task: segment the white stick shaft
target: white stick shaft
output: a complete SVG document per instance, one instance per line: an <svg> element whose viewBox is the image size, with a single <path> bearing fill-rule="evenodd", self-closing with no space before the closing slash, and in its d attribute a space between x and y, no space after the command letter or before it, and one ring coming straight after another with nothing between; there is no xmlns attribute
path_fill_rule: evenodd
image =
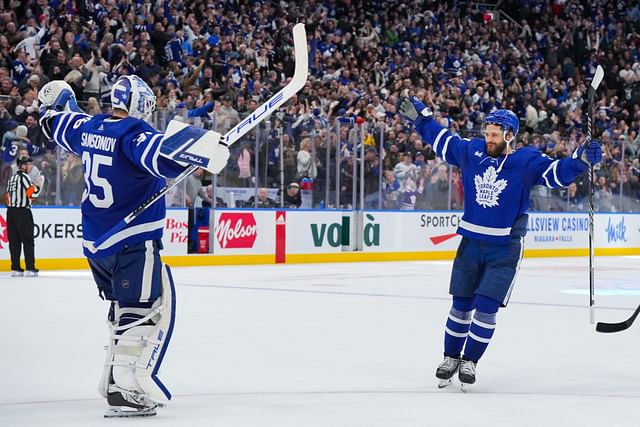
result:
<svg viewBox="0 0 640 427"><path fill-rule="evenodd" d="M304 87L308 76L308 56L306 35L304 24L298 22L293 29L295 64L294 74L290 82L282 89L254 111L251 115L231 129L224 136L221 142L227 145L231 145L252 129ZM108 231L90 246L90 251L94 253L98 251L101 244L114 234L123 229L149 207L164 196L168 191L196 170L196 166L191 165L170 183L157 192L117 223Z"/></svg>
<svg viewBox="0 0 640 427"><path fill-rule="evenodd" d="M304 24L298 23L293 27L293 32L295 55L295 67L294 74L290 82L278 92L246 118L229 131L224 137L222 141L228 145L232 144L238 140L245 134L277 109L305 86L308 74L308 58L306 34Z"/></svg>

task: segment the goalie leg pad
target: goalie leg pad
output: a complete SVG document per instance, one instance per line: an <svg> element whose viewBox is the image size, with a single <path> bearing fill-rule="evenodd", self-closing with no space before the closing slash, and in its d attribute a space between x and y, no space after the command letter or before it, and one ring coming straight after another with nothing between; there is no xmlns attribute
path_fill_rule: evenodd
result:
<svg viewBox="0 0 640 427"><path fill-rule="evenodd" d="M135 373L138 383L144 392L152 400L161 404L166 402L171 399L171 395L169 391L159 378L158 374L173 332L175 317L175 296L173 279L169 267L165 265L162 271L162 297L161 295L162 315L158 319L149 339L146 346L143 349L137 364Z"/></svg>
<svg viewBox="0 0 640 427"><path fill-rule="evenodd" d="M132 307L125 304L114 303L112 331L103 373L99 388L100 394L107 398L111 405L116 405L118 401L123 405L142 410L167 403L171 398L171 394L158 377L160 367L171 338L175 317L175 297L173 281L168 267L163 265L162 274L162 295L147 307Z"/></svg>

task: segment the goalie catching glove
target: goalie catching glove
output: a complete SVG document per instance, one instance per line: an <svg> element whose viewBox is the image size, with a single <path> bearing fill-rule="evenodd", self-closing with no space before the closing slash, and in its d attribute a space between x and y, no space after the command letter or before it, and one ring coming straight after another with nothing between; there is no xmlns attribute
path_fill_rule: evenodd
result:
<svg viewBox="0 0 640 427"><path fill-rule="evenodd" d="M54 117L57 113L64 112L71 112L84 113L78 105L72 88L68 83L63 80L55 80L46 84L40 91L38 97L40 104L39 116L40 116L39 122L44 134L47 139L51 140L51 123L50 119Z"/></svg>

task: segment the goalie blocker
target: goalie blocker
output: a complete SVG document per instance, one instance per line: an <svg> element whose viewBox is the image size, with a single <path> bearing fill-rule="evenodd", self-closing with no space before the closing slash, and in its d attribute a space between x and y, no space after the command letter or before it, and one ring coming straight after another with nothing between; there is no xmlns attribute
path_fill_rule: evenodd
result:
<svg viewBox="0 0 640 427"><path fill-rule="evenodd" d="M230 154L227 146L220 142L222 135L216 132L195 127L174 119L169 124L162 139L160 149L160 155L179 162L185 165L189 164L200 167L214 174L219 173L226 165Z"/></svg>

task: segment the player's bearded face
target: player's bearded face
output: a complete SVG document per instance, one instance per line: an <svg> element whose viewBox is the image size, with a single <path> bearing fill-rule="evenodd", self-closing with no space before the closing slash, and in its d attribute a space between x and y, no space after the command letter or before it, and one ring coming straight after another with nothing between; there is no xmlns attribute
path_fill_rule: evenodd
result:
<svg viewBox="0 0 640 427"><path fill-rule="evenodd" d="M503 154L506 148L507 144L504 137L502 129L499 125L488 124L485 129L484 133L486 144L486 151L489 156L493 157L497 157ZM508 132L506 137L511 138L511 132Z"/></svg>

